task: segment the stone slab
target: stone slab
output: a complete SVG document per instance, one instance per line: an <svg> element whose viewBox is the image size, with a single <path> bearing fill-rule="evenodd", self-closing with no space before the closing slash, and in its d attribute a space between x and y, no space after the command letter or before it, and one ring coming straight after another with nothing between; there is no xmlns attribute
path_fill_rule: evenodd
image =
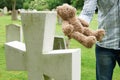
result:
<svg viewBox="0 0 120 80"><path fill-rule="evenodd" d="M10 25L6 25L6 42L15 41L21 41L22 43L23 39L22 28L20 25L16 24L8 24Z"/></svg>
<svg viewBox="0 0 120 80"><path fill-rule="evenodd" d="M5 43L5 50L6 62L7 70L15 71L18 70L16 71L22 70L26 70L25 65L25 55L26 51L25 44L17 41L13 41L11 42Z"/></svg>

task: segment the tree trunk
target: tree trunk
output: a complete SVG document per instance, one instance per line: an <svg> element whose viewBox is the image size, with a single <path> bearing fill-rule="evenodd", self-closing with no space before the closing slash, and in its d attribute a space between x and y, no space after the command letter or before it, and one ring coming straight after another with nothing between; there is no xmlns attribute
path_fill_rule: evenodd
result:
<svg viewBox="0 0 120 80"><path fill-rule="evenodd" d="M14 0L12 3L12 20L17 20L17 17L18 13L16 9L16 0Z"/></svg>

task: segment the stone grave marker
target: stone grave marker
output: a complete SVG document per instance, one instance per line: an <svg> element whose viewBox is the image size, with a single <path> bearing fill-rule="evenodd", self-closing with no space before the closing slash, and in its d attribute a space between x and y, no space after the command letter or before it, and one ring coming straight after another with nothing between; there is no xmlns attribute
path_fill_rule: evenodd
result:
<svg viewBox="0 0 120 80"><path fill-rule="evenodd" d="M6 15L8 12L8 10L6 6L3 8L3 13Z"/></svg>
<svg viewBox="0 0 120 80"><path fill-rule="evenodd" d="M24 70L28 71L28 80L80 80L81 78L81 66L80 49L67 49L57 50L53 50L54 37L56 21L56 12L47 11L43 11L41 12L22 12L21 14L22 18L22 23L24 35L25 44L21 42L17 41L14 41L5 43L5 49L6 57L7 69L10 70Z"/></svg>
<svg viewBox="0 0 120 80"><path fill-rule="evenodd" d="M10 25L6 25L6 42L14 41L18 41L22 42L23 41L23 37L22 26L21 26L17 24L8 24Z"/></svg>

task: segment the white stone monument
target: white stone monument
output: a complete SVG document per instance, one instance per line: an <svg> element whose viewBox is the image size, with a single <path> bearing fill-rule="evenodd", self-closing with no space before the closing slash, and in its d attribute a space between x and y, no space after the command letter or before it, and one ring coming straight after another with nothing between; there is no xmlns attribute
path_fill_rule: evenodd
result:
<svg viewBox="0 0 120 80"><path fill-rule="evenodd" d="M3 8L3 13L6 15L8 12L8 10L6 6Z"/></svg>
<svg viewBox="0 0 120 80"><path fill-rule="evenodd" d="M22 42L23 40L23 35L22 26L21 26L17 24L8 24L10 25L6 25L6 42L14 41L18 41Z"/></svg>
<svg viewBox="0 0 120 80"><path fill-rule="evenodd" d="M6 42L17 41L23 42L24 40L23 39L23 35L22 26L21 26L17 24L8 24L10 25L6 25ZM65 40L63 36L54 36L54 41L53 50L62 49L66 49L66 44Z"/></svg>
<svg viewBox="0 0 120 80"><path fill-rule="evenodd" d="M57 50L53 50L54 35L55 31L56 19L56 12L52 12L48 11L47 12L43 11L41 12L24 12L21 14L22 18L22 23L24 35L25 44L21 42L15 41L9 42L5 44L6 59L7 67L8 70L24 70L28 71L28 80L68 80L80 80L81 76L81 60L80 49L69 49Z"/></svg>

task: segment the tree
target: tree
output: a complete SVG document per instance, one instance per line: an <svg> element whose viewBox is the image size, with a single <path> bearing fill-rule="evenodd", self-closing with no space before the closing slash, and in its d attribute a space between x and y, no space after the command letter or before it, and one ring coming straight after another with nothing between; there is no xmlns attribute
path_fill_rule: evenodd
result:
<svg viewBox="0 0 120 80"><path fill-rule="evenodd" d="M12 15L11 15L12 20L17 20L18 11L16 9L21 8L23 4L23 2L24 0L6 0L6 2L9 4L8 7L9 7L9 9L12 9ZM18 4L19 3L19 5ZM18 6L17 5L18 5ZM19 6L19 7L18 6ZM21 6L21 7L20 6Z"/></svg>
<svg viewBox="0 0 120 80"><path fill-rule="evenodd" d="M12 10L12 0L0 0L0 8L4 8L6 6L8 8L8 10ZM25 0L16 0L16 7L15 7L16 9L20 9L23 8L23 3L25 2ZM27 1L27 0L26 0Z"/></svg>
<svg viewBox="0 0 120 80"><path fill-rule="evenodd" d="M12 20L17 20L17 15L16 4L16 0L11 0L12 8Z"/></svg>

